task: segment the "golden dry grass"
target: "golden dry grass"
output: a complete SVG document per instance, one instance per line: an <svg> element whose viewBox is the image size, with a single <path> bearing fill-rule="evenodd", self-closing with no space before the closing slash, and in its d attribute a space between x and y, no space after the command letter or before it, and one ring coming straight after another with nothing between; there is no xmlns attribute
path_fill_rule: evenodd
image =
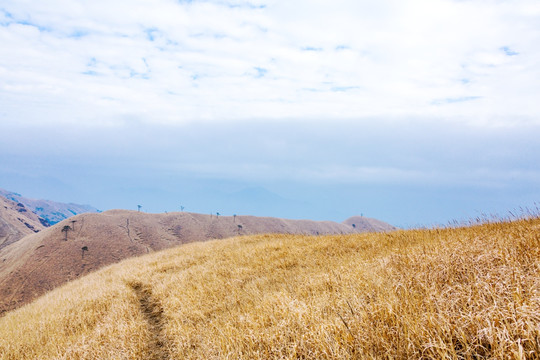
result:
<svg viewBox="0 0 540 360"><path fill-rule="evenodd" d="M263 235L192 244L125 261L69 284L0 319L0 359L348 359L405 359L409 358L466 359L540 359L540 218L459 228L399 231L390 233L331 236Z"/></svg>
<svg viewBox="0 0 540 360"><path fill-rule="evenodd" d="M5 247L0 244L0 315L29 303L54 288L104 267L128 258L178 246L190 242L227 238L235 236L271 233L310 234L347 234L368 231L380 231L396 229L390 225L377 220L363 217L354 217L347 220L355 223L355 228L349 225L327 221L293 220L263 217L245 216L228 217L181 212L165 214L148 214L134 211L118 210L111 210L98 214L82 214L71 218L39 232L23 238ZM2 241L1 231L2 213L0 203L0 242Z"/></svg>

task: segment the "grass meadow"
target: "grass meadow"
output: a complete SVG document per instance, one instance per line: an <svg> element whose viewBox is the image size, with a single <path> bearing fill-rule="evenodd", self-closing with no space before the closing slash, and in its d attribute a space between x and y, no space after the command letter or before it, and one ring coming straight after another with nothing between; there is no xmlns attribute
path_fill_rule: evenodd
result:
<svg viewBox="0 0 540 360"><path fill-rule="evenodd" d="M335 236L261 235L190 244L124 261L58 288L35 301L0 318L0 359L348 359L540 359L540 218L533 217L514 221L495 221L481 225Z"/></svg>

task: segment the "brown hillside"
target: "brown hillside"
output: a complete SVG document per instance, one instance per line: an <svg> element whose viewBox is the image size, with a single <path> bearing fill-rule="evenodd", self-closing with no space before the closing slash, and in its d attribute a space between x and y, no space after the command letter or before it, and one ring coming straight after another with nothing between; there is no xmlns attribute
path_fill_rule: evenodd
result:
<svg viewBox="0 0 540 360"><path fill-rule="evenodd" d="M396 230L398 229L392 226L391 225L389 229L389 224L379 220L371 218L367 218L362 216L353 216L344 221L343 224L353 227L359 232L378 232L392 230Z"/></svg>
<svg viewBox="0 0 540 360"><path fill-rule="evenodd" d="M316 234L345 234L359 231L347 225L328 221L320 222L305 220L287 220L275 218L264 218L249 216L221 217L190 213L150 214L121 210L112 210L99 214L82 214L63 221L38 233L26 237L15 243L0 250L0 313L13 309L32 300L57 286L120 260L179 245L185 243L243 235L265 233ZM387 229L393 228L389 224Z"/></svg>
<svg viewBox="0 0 540 360"><path fill-rule="evenodd" d="M35 214L27 209L23 204L17 203L0 196L0 249L19 240L25 236L39 231L45 228L44 224L47 224Z"/></svg>

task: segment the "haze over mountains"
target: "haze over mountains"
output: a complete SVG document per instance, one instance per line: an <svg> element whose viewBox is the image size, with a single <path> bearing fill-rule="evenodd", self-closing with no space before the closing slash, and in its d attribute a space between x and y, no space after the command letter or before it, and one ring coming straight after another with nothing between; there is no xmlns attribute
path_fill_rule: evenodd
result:
<svg viewBox="0 0 540 360"><path fill-rule="evenodd" d="M17 204L2 197L4 204L2 214L6 214L3 223L16 225L6 225L0 245L0 313L13 309L32 300L57 286L108 265L132 257L163 249L174 247L185 243L245 235L268 233L308 234L312 235L335 234L345 234L370 231L386 231L396 229L392 226L379 220L362 217L353 217L340 224L330 221L288 220L276 218L245 216L220 216L182 212L155 214L124 210L111 210L101 213L87 213L73 216L47 228L41 223L39 217L26 209L22 203ZM74 209L71 204L48 203L56 204L56 209ZM23 218L22 214L27 214L29 219ZM34 206L40 202L34 201Z"/></svg>
<svg viewBox="0 0 540 360"><path fill-rule="evenodd" d="M70 217L78 214L90 212L99 212L99 210L89 205L83 205L71 203L63 203L49 200L35 199L27 198L18 193L2 189L0 189L0 196L21 204L45 220L52 225Z"/></svg>

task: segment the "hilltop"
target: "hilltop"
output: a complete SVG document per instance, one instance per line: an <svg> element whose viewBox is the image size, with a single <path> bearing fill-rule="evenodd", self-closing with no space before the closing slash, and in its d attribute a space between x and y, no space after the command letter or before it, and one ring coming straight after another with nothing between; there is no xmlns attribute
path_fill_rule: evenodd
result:
<svg viewBox="0 0 540 360"><path fill-rule="evenodd" d="M68 281L72 280L108 265L129 258L191 242L225 238L234 236L267 233L309 234L315 235L330 234L344 234L365 231L369 229L381 231L380 223L373 219L363 218L358 223L358 228L343 224L327 221L293 220L247 216L230 217L189 213L148 214L140 212L121 210L111 210L101 213L90 213L74 216L40 232L26 237L0 250L0 313L13 309ZM396 229L386 223L386 230ZM370 224L377 224L376 228Z"/></svg>
<svg viewBox="0 0 540 360"><path fill-rule="evenodd" d="M21 203L28 209L47 221L48 223L52 225L77 214L99 212L99 210L89 205L83 205L71 203L64 203L48 200L26 198L20 194L6 190L0 188L0 196L2 196L17 203Z"/></svg>
<svg viewBox="0 0 540 360"><path fill-rule="evenodd" d="M38 232L49 225L46 221L27 209L22 203L17 203L0 196L0 250L8 245L17 241L24 237L24 236Z"/></svg>
<svg viewBox="0 0 540 360"><path fill-rule="evenodd" d="M510 222L500 222L471 227L325 236L289 235L254 235L215 241L193 243L121 262L50 292L33 303L0 318L0 359L226 359L372 359L376 358L535 359L540 358L540 296L540 245L538 238L540 218Z"/></svg>
<svg viewBox="0 0 540 360"><path fill-rule="evenodd" d="M398 228L393 227L389 228L389 224L380 220L369 218L362 216L353 216L344 221L343 224L353 227L356 231L361 232L371 232L382 231L395 230Z"/></svg>

